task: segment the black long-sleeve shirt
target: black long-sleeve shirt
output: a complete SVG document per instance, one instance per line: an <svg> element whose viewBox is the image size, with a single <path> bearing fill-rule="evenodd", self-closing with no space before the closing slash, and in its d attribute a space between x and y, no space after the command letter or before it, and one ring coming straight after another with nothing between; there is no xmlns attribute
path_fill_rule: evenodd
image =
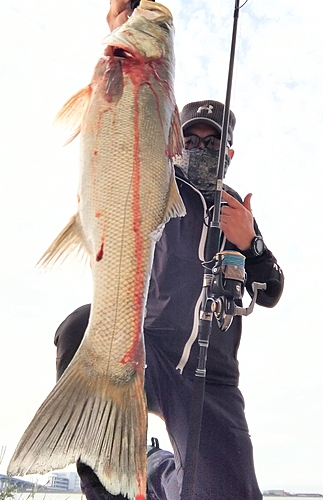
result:
<svg viewBox="0 0 323 500"><path fill-rule="evenodd" d="M147 311L145 321L145 332L156 345L162 355L166 356L185 376L193 377L197 364L198 349L197 336L199 307L202 289L204 251L210 212L203 197L182 175L180 169L176 169L177 183L188 214L182 218L171 219L166 225L161 238L156 245L147 304ZM242 317L235 316L227 332L220 331L214 318L208 353L207 370L207 383L238 385L239 377L237 354L241 337ZM282 293L284 280L283 274L270 250L266 248L260 257L246 258L245 268L247 275L246 290L252 295L251 283L255 281L268 283L268 290L259 292L257 304L267 307L273 307L278 301ZM227 240L223 249L239 251L237 247ZM241 202L240 196L226 185L226 191ZM261 234L255 221L255 234Z"/></svg>

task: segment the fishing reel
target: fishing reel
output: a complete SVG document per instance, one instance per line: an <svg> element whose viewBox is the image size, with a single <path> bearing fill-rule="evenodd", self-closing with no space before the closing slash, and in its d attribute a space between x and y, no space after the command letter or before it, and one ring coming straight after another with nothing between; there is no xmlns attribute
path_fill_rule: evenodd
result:
<svg viewBox="0 0 323 500"><path fill-rule="evenodd" d="M246 279L245 266L245 256L238 252L234 251L223 251L216 254L216 262L214 266L211 270L211 274L205 274L206 285L209 287L211 298L208 299L210 312L212 312L216 319L219 327L222 331L226 331L231 325L234 316L247 316L252 313L258 296L258 290L266 290L266 284L256 282L252 283L253 295L251 302L247 308L242 307L236 303L242 301Z"/></svg>

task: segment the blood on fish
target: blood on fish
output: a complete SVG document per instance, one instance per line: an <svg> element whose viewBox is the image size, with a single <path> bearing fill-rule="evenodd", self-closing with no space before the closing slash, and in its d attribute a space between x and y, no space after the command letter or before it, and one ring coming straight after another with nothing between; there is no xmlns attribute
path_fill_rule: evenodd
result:
<svg viewBox="0 0 323 500"><path fill-rule="evenodd" d="M102 241L100 249L97 253L96 256L96 261L100 261L103 257L104 253L104 242Z"/></svg>
<svg viewBox="0 0 323 500"><path fill-rule="evenodd" d="M145 500L145 496L142 494L139 493L135 495L135 500ZM141 485L140 477L137 477L137 480L138 490L142 490Z"/></svg>
<svg viewBox="0 0 323 500"><path fill-rule="evenodd" d="M168 87L169 96L173 94L173 90L169 82L166 80L161 79L157 71L155 62L153 61L148 64L140 64L139 69L137 63L135 67L132 60L129 65L125 64L123 68L124 72L129 75L131 79L133 84L136 88L136 93L138 96L139 87L144 84L148 85L155 96L156 100L156 106L158 115L161 123L163 122L159 102L158 95L153 86L149 78L150 75L153 75L158 81L162 83L164 88ZM168 149L168 140L164 135L165 145L165 154L170 158L172 157L172 153ZM143 73L147 79L145 82L143 78ZM138 141L139 139L139 128L138 130Z"/></svg>
<svg viewBox="0 0 323 500"><path fill-rule="evenodd" d="M77 202L80 203L80 196L81 195L77 194Z"/></svg>
<svg viewBox="0 0 323 500"><path fill-rule="evenodd" d="M102 217L100 216L102 215L101 212L96 212L95 215L96 218Z"/></svg>
<svg viewBox="0 0 323 500"><path fill-rule="evenodd" d="M134 293L133 298L134 302L133 306L134 312L134 336L132 344L125 354L121 361L122 364L133 362L136 357L138 346L138 341L141 334L141 319L143 303L143 297L142 293L145 273L143 263L143 238L140 231L141 210L140 207L140 170L141 164L140 159L139 140L140 136L139 125L139 104L138 99L139 89L143 81L144 64L132 65L129 75L134 86L134 101L135 105L134 120L134 144L133 167L133 197L132 202L133 226L135 245L136 273L135 272Z"/></svg>
<svg viewBox="0 0 323 500"><path fill-rule="evenodd" d="M94 150L93 155L97 156L95 155L98 155L98 153L99 152L95 151Z"/></svg>

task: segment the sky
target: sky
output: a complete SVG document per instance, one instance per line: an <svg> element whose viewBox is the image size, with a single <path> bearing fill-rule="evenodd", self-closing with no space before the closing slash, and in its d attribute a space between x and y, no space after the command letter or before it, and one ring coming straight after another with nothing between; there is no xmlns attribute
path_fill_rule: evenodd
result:
<svg viewBox="0 0 323 500"><path fill-rule="evenodd" d="M246 401L246 414L253 444L256 470L260 488L323 493L323 440L321 431L323 406L322 329L320 323L322 268L320 257L323 177L320 150L323 126L322 61L323 33L321 22L321 0L298 2L291 0L249 0L240 12L231 106L237 119L234 135L235 155L225 181L243 196L251 192L253 212L268 247L272 250L285 274L285 289L280 302L274 309L256 308L252 315L243 319L243 332L239 354L241 377L240 387ZM38 259L76 211L76 192L78 181L78 141L62 148L66 135L52 127L53 118L70 96L89 83L95 64L103 49L102 41L108 32L105 16L108 10L108 0L7 0L0 5L0 214L0 382L1 386L0 445L7 448L0 469L2 474L17 443L32 417L55 383L55 361L54 332L63 319L78 306L91 301L91 274L61 271L41 273L34 267ZM176 66L175 92L179 109L188 102L203 99L225 100L233 19L234 0L164 0L174 15ZM149 436L156 435L165 449L169 447L166 431L154 418L150 423Z"/></svg>

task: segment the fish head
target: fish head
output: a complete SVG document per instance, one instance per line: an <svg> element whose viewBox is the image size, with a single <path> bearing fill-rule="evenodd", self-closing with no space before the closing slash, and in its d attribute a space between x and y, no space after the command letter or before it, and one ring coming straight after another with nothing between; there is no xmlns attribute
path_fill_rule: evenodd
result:
<svg viewBox="0 0 323 500"><path fill-rule="evenodd" d="M119 27L106 37L104 41L107 45L105 52L106 56L114 57L133 58L141 62L161 59L172 62L174 61L173 46L174 28L172 14L165 6L159 3L148 0L141 0L140 4L134 11L126 23Z"/></svg>

